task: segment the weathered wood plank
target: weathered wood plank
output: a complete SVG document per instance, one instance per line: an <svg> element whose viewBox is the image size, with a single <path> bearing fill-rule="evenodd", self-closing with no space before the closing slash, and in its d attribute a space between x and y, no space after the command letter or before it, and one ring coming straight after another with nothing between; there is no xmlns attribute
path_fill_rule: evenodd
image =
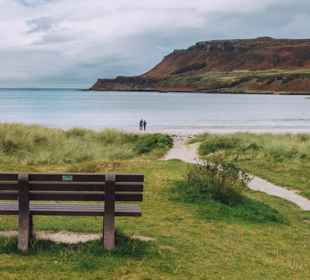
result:
<svg viewBox="0 0 310 280"><path fill-rule="evenodd" d="M66 176L72 176L72 181L81 181L81 182L85 181L104 182L106 174L82 173L32 173L28 175L30 181L64 181L66 178ZM116 182L144 182L144 174L116 174ZM5 173L1 172L0 175L0 181L17 181L18 173Z"/></svg>
<svg viewBox="0 0 310 280"><path fill-rule="evenodd" d="M92 191L97 192L104 191L105 183L95 182L61 182L55 181L57 182L37 181L29 182L29 186L30 190L37 191ZM143 192L143 183L137 182L117 182L115 188L115 192ZM10 190L14 188L12 183L12 188L3 186L4 188ZM0 185L0 191L1 189L1 183Z"/></svg>
<svg viewBox="0 0 310 280"><path fill-rule="evenodd" d="M8 173L0 172L0 181L17 181L18 179L18 173Z"/></svg>
<svg viewBox="0 0 310 280"><path fill-rule="evenodd" d="M0 200L17 200L18 198L18 192L16 191L0 191Z"/></svg>
<svg viewBox="0 0 310 280"><path fill-rule="evenodd" d="M30 206L30 215L49 215L62 216L66 215L71 216L104 216L104 204L96 204L92 205L86 204L59 203L58 203L31 203ZM141 216L142 213L139 205L133 204L122 204L116 203L115 208L115 216L137 217ZM0 214L9 215L18 215L18 204L15 202L0 202Z"/></svg>
<svg viewBox="0 0 310 280"><path fill-rule="evenodd" d="M142 182L116 182L115 189L116 192L143 192L144 190L144 183Z"/></svg>
<svg viewBox="0 0 310 280"><path fill-rule="evenodd" d="M114 175L116 176L116 182L144 182L144 175L142 174L118 174Z"/></svg>
<svg viewBox="0 0 310 280"><path fill-rule="evenodd" d="M30 200L39 201L97 201L105 201L105 196L103 192L72 192L66 191L68 192L38 191L30 191ZM115 193L115 200L118 201L128 202L141 201L143 200L143 193ZM11 192L5 191L7 192L0 192L0 200L13 200L13 201L18 199L18 192Z"/></svg>
<svg viewBox="0 0 310 280"><path fill-rule="evenodd" d="M0 191L6 190L13 191L11 190L16 190L16 191L18 190L18 186L17 181L11 181L9 182L0 182Z"/></svg>
<svg viewBox="0 0 310 280"><path fill-rule="evenodd" d="M106 197L105 193L101 192L51 192L43 191L45 192L35 191L31 191L30 194L30 200L37 201L103 201L108 200ZM118 201L142 201L143 197L142 192L141 194L133 193L118 193L116 194L115 195L115 200Z"/></svg>
<svg viewBox="0 0 310 280"><path fill-rule="evenodd" d="M105 183L95 182L62 182L54 181L56 182L38 181L31 181L29 187L31 191L69 191L73 191L80 192L78 191L97 192L104 192Z"/></svg>
<svg viewBox="0 0 310 280"><path fill-rule="evenodd" d="M76 181L83 182L105 182L105 174L101 174L83 173L60 173L62 174L56 173L33 173L29 175L29 180L32 181L69 181L78 182Z"/></svg>

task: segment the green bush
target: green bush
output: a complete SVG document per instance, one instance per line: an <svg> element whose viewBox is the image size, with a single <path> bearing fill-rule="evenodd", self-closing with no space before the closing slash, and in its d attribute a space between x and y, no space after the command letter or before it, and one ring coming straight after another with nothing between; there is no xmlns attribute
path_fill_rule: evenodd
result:
<svg viewBox="0 0 310 280"><path fill-rule="evenodd" d="M77 128L73 128L69 130L65 132L65 133L68 138L73 137L87 138L87 136L89 136L93 134L92 131L85 129Z"/></svg>
<svg viewBox="0 0 310 280"><path fill-rule="evenodd" d="M243 200L242 191L249 181L249 176L239 168L239 166L234 163L229 161L224 161L221 157L212 158L212 161L203 161L199 164L192 166L188 172L186 178L188 185L190 186L192 195L201 197L210 198L228 205L235 205L241 203Z"/></svg>
<svg viewBox="0 0 310 280"><path fill-rule="evenodd" d="M239 147L240 142L239 139L231 137L227 138L224 138L216 136L211 136L205 140L200 146L199 149L201 154L208 154L216 152L220 150L232 149L238 147Z"/></svg>
<svg viewBox="0 0 310 280"><path fill-rule="evenodd" d="M139 154L143 154L148 153L155 149L162 149L171 148L173 144L173 140L170 136L166 135L158 134L148 134L140 137L137 142L135 147L135 151Z"/></svg>

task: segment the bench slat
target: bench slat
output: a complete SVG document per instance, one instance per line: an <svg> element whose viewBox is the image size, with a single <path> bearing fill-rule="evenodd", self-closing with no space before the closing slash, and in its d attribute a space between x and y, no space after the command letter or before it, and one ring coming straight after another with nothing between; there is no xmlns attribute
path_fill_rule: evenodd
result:
<svg viewBox="0 0 310 280"><path fill-rule="evenodd" d="M18 177L18 173L5 173L1 172L0 175L0 181L17 181Z"/></svg>
<svg viewBox="0 0 310 280"><path fill-rule="evenodd" d="M1 191L0 194L0 200L17 200L18 198L18 192L16 191Z"/></svg>
<svg viewBox="0 0 310 280"><path fill-rule="evenodd" d="M64 181L65 176L66 177L71 177L74 182L78 181L81 182L90 182L88 181L95 182L105 182L105 179L106 175L104 174L89 174L85 173L81 174L73 173L63 173L59 174L47 173L46 174L42 173L32 173L30 174L29 175L29 181L60 181L60 182Z"/></svg>
<svg viewBox="0 0 310 280"><path fill-rule="evenodd" d="M34 182L30 182L30 190L41 191L95 191L99 192L100 191L104 191L105 183L101 182L46 182L36 181ZM117 182L115 188L115 192L143 192L143 183L129 182ZM0 188L1 190L1 183Z"/></svg>
<svg viewBox="0 0 310 280"><path fill-rule="evenodd" d="M0 182L0 191L5 190L18 190L18 186L17 182L11 181L13 182Z"/></svg>
<svg viewBox="0 0 310 280"><path fill-rule="evenodd" d="M100 205L94 205L72 204L60 204L30 204L30 211L32 215L56 215L64 216L62 215L75 216L104 216L104 204ZM141 216L141 210L138 205L130 204L116 204L115 213L116 216ZM18 203L0 203L0 214L13 215L18 215Z"/></svg>
<svg viewBox="0 0 310 280"><path fill-rule="evenodd" d="M144 175L142 174L116 174L116 182L144 182Z"/></svg>
<svg viewBox="0 0 310 280"><path fill-rule="evenodd" d="M31 191L30 194L30 200L34 200L51 201L104 201L104 194L102 191L101 193L97 192L41 192ZM141 195L143 194L132 193L134 194L129 193L123 194L117 193L115 197L116 201L142 201L143 196Z"/></svg>
<svg viewBox="0 0 310 280"><path fill-rule="evenodd" d="M98 182L105 182L106 174L81 173L54 173L30 173L29 176L29 180L32 181L63 181L64 176L72 176L72 181L89 182L89 181ZM116 181L119 182L144 182L144 175L142 174L116 174ZM17 176L16 174L11 174L9 180L14 180L12 179L13 177L16 181ZM6 180L1 178L0 176L0 180Z"/></svg>
<svg viewBox="0 0 310 280"><path fill-rule="evenodd" d="M29 173L29 181L63 181L64 177L68 176L72 176L72 181L78 182L105 182L106 174L81 173ZM144 182L144 174L116 174L116 182ZM0 173L0 181L17 181L18 173Z"/></svg>
<svg viewBox="0 0 310 280"><path fill-rule="evenodd" d="M46 191L42 192L32 191L30 193L30 200L43 201L104 201L104 192L98 193L100 192L50 192ZM143 197L142 193L117 193L115 197L116 201L142 201ZM18 196L18 192L12 192L8 191L6 192L0 192L0 200L17 200Z"/></svg>

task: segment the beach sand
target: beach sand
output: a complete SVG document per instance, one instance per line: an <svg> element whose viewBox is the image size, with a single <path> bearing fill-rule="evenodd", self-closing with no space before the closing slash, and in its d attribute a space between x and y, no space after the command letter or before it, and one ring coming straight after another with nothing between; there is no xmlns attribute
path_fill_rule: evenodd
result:
<svg viewBox="0 0 310 280"><path fill-rule="evenodd" d="M310 129L292 128L187 128L183 129L175 128L151 128L146 131L140 131L137 129L128 129L124 128L126 129L121 129L121 131L132 133L160 133L172 135L177 136L186 136L188 137L196 135L205 133L216 134L222 134L243 133L267 134L265 133L273 134L310 134Z"/></svg>

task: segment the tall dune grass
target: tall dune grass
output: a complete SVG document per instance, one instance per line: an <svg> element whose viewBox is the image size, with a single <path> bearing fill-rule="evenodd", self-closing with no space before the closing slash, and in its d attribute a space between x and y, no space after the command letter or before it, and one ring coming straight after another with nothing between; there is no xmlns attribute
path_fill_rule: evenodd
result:
<svg viewBox="0 0 310 280"><path fill-rule="evenodd" d="M252 173L265 178L277 184L291 188L300 192L305 196L310 198L310 135L306 134L288 134L284 135L264 134L237 133L228 135L216 135L206 134L198 136L193 140L201 143L199 150L200 155L204 158L221 153L224 157L239 163L242 168Z"/></svg>
<svg viewBox="0 0 310 280"><path fill-rule="evenodd" d="M95 160L114 160L131 159L140 156L148 155L159 156L172 146L172 141L170 137L166 135L156 134L138 135L125 133L110 129L97 132L85 129L76 128L68 130L46 128L39 126L28 126L20 124L0 124L0 163L39 164L69 164Z"/></svg>
<svg viewBox="0 0 310 280"><path fill-rule="evenodd" d="M200 149L200 154L204 156L213 153L221 151L232 152L235 154L239 152L239 156L247 156L255 154L256 157L267 158L278 161L293 160L310 159L310 135L302 134L288 134L284 135L262 134L262 135L246 133L236 133L238 134L224 135L211 135L205 134L197 137L195 141L201 142Z"/></svg>

